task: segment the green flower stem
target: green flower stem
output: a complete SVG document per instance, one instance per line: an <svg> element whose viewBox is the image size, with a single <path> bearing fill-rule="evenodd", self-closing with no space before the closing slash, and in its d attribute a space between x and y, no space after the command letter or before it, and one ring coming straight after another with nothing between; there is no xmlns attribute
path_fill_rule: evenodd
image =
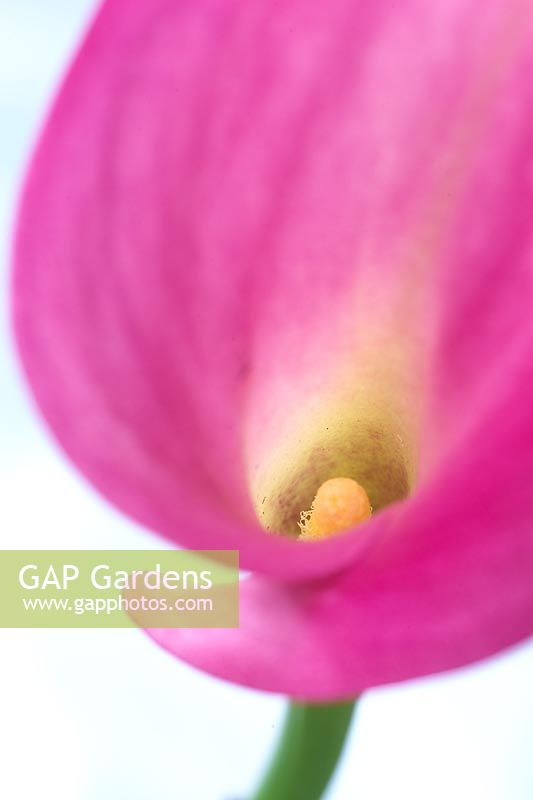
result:
<svg viewBox="0 0 533 800"><path fill-rule="evenodd" d="M261 786L251 800L320 800L334 771L343 747L353 714L355 702L327 704L302 704L294 702L289 705L280 741L270 766Z"/></svg>

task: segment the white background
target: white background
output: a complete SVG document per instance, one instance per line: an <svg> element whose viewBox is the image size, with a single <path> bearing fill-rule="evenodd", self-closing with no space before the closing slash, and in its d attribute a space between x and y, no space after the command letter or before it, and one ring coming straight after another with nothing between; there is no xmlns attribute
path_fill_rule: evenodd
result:
<svg viewBox="0 0 533 800"><path fill-rule="evenodd" d="M284 700L224 684L187 668L156 647L140 631L19 631L0 631L0 796L15 800L41 797L74 800L224 800L246 796L254 785L279 726ZM327 799L332 800L449 800L530 800L533 796L533 646L527 645L478 667L450 675L372 692L364 697L342 764ZM106 506L69 468L36 418L16 367L7 320L8 291L2 284L2 326L0 330L1 447L0 464L0 548L113 548L158 547L160 543ZM27 154L46 103L93 5L89 0L0 0L0 230L3 276L8 277L10 231L17 188Z"/></svg>

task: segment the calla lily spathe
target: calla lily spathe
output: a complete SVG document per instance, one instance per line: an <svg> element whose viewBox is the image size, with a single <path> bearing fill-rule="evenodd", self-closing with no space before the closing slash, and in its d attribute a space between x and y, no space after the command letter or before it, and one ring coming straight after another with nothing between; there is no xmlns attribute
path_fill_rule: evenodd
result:
<svg viewBox="0 0 533 800"><path fill-rule="evenodd" d="M47 121L28 174L18 218L13 291L15 328L22 360L41 411L70 458L109 500L144 525L184 547L240 549L242 566L254 573L242 586L239 630L151 630L152 638L182 659L225 679L306 699L329 700L352 696L368 687L465 665L519 641L533 632L533 324L531 310L533 291L533 11L527 2L460 0L397 3L349 1L107 0L89 31ZM322 480L349 469L368 491L377 513L358 530L311 545L291 538L291 528Z"/></svg>

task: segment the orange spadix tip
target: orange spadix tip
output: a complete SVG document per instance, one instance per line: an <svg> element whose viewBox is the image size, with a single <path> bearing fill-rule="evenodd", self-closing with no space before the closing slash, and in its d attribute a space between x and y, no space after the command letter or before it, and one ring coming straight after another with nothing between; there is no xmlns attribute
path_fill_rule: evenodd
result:
<svg viewBox="0 0 533 800"><path fill-rule="evenodd" d="M372 510L367 493L354 479L339 477L326 480L318 490L309 511L302 512L299 524L301 530L300 539L311 540L322 539L334 534L351 528L368 519L371 515Z"/></svg>

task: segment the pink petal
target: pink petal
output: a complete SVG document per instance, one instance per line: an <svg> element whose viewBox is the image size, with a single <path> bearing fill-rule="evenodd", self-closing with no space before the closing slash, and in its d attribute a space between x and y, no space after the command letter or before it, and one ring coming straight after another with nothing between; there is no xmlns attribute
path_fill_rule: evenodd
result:
<svg viewBox="0 0 533 800"><path fill-rule="evenodd" d="M16 249L15 321L23 362L42 411L68 455L110 500L150 528L186 546L240 548L242 565L282 579L343 574L298 589L252 579L244 591L240 631L154 633L172 652L232 680L309 697L340 697L377 683L446 668L489 654L531 632L533 535L530 528L533 423L525 401L531 388L530 259L532 22L527 3L464 0L430 3L285 2L274 9L258 2L181 2L111 0L106 4L74 64L38 147L22 202ZM390 377L416 433L419 489L410 499L379 514L358 533L309 547L267 534L257 525L249 482L314 403L324 406L370 380L386 388Z"/></svg>

